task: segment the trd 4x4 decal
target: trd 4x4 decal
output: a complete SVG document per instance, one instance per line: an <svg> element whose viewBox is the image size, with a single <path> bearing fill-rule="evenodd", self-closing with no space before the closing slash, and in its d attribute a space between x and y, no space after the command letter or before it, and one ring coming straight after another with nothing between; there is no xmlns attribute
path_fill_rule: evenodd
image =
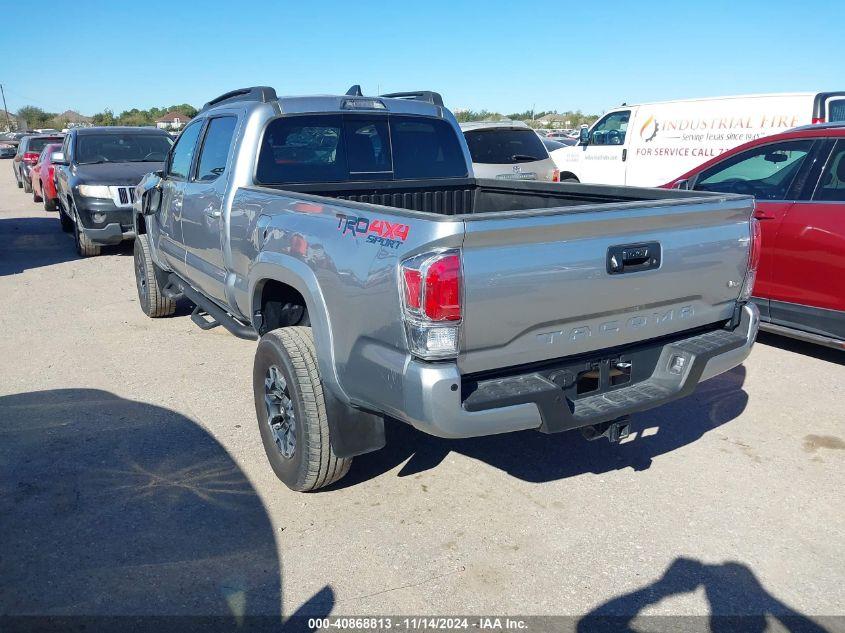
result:
<svg viewBox="0 0 845 633"><path fill-rule="evenodd" d="M391 222L377 218L372 220L365 217L350 216L339 213L335 215L338 219L338 230L344 235L349 234L354 237L366 237L366 242L380 245L390 248L398 248L400 244L404 243L408 236L410 227L404 224Z"/></svg>

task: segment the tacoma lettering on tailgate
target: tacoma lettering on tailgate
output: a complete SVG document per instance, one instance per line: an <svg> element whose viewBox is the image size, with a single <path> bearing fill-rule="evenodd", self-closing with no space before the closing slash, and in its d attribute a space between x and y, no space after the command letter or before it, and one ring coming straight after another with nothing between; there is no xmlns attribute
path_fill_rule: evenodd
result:
<svg viewBox="0 0 845 633"><path fill-rule="evenodd" d="M692 317L695 309L691 305L669 310L663 313L657 312L650 315L639 315L620 320L607 321L592 325L583 325L556 331L540 333L536 335L538 341L543 344L554 344L565 340L573 342L597 336L614 336L625 330L639 330L651 327L657 327L664 323L674 320L688 319Z"/></svg>

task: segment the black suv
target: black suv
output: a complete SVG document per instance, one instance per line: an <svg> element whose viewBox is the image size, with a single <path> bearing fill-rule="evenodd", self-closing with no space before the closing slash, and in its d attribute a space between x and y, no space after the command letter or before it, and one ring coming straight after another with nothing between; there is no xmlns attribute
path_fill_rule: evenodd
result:
<svg viewBox="0 0 845 633"><path fill-rule="evenodd" d="M83 256L99 255L102 245L117 244L126 239L133 239L132 210L136 186L145 174L161 169L172 144L172 139L166 131L149 127L96 127L72 129L64 140L61 157L56 162L56 184L62 230L73 231L79 254Z"/></svg>

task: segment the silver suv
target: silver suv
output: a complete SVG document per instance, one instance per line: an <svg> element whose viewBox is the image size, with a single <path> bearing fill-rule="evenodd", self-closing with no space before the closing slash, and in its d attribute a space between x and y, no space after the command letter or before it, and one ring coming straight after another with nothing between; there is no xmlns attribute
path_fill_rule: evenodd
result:
<svg viewBox="0 0 845 633"><path fill-rule="evenodd" d="M559 172L545 146L534 131L522 121L482 121L460 124L472 157L473 171L477 178L489 178L509 180L532 180L554 182L559 182Z"/></svg>

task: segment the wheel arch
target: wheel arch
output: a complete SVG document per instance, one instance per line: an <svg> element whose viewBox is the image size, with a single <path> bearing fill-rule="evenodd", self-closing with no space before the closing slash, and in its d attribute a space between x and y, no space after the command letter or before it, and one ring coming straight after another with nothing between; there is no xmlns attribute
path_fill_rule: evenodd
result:
<svg viewBox="0 0 845 633"><path fill-rule="evenodd" d="M264 252L259 255L250 272L248 298L248 315L253 325L260 334L266 331L262 310L268 298L302 300L313 335L318 358L319 368L323 379L337 396L345 402L349 401L339 382L336 370L330 319L321 288L314 272L303 262L285 254ZM267 326L281 326L273 322L272 317Z"/></svg>
<svg viewBox="0 0 845 633"><path fill-rule="evenodd" d="M263 309L269 299L296 303L301 300L313 336L319 371L324 388L324 394L331 434L332 447L339 457L349 457L381 449L385 443L384 418L380 415L354 407L340 382L336 367L331 320L320 285L312 269L300 260L286 254L261 252L250 272L249 289L249 314L253 325L260 334L276 327L283 327L271 315L265 326Z"/></svg>

